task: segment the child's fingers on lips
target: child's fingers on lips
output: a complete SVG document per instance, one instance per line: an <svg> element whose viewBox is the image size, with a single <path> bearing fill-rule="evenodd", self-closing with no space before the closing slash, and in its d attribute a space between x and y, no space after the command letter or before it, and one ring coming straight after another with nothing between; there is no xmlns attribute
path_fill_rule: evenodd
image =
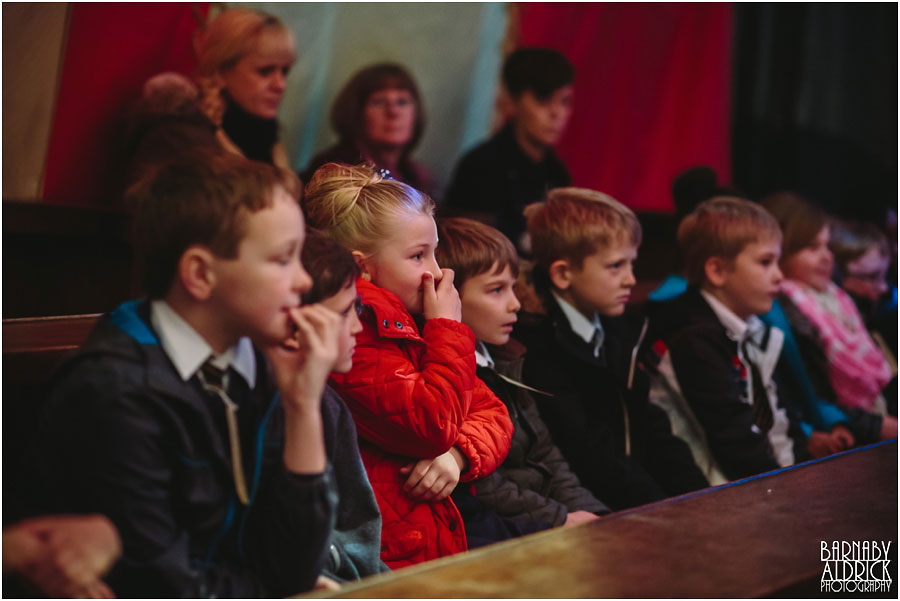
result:
<svg viewBox="0 0 900 601"><path fill-rule="evenodd" d="M293 307L286 310L290 334L282 341L282 346L288 349L295 350L299 349L301 345L300 344L299 338L301 334L298 323L298 318L296 312L300 307Z"/></svg>

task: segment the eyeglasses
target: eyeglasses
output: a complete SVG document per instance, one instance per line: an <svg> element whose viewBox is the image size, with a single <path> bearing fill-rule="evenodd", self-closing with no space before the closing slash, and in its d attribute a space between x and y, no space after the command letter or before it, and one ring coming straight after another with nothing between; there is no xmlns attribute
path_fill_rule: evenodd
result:
<svg viewBox="0 0 900 601"><path fill-rule="evenodd" d="M848 272L845 276L845 278L853 278L871 284L877 284L885 280L886 274L881 271L872 271L868 272Z"/></svg>
<svg viewBox="0 0 900 601"><path fill-rule="evenodd" d="M374 96L366 102L366 106L370 108L385 110L389 108L402 109L415 106L415 100L411 97L401 97L392 99L376 96Z"/></svg>

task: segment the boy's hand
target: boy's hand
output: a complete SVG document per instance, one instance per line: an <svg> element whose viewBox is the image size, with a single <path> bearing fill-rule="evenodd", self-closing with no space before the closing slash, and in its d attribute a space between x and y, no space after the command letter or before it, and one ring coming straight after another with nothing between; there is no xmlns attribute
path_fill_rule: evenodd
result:
<svg viewBox="0 0 900 601"><path fill-rule="evenodd" d="M810 436L807 443L807 450L810 456L814 459L821 458L843 450L841 441L831 433L815 431Z"/></svg>
<svg viewBox="0 0 900 601"><path fill-rule="evenodd" d="M291 409L319 410L319 404L327 378L338 358L339 350L340 315L324 306L316 304L292 309L288 315L297 329L297 337L289 342L268 347L265 351L267 358L272 364L277 387L282 395L286 408Z"/></svg>
<svg viewBox="0 0 900 601"><path fill-rule="evenodd" d="M855 439L849 430L844 425L837 425L832 428L831 433L834 439L839 443L841 451L852 448L855 444Z"/></svg>
<svg viewBox="0 0 900 601"><path fill-rule="evenodd" d="M425 319L445 318L457 321L461 321L461 303L458 292L453 285L454 273L452 269L442 269L442 278L435 289L434 278L430 272L423 273L423 312Z"/></svg>
<svg viewBox="0 0 900 601"><path fill-rule="evenodd" d="M403 487L412 497L422 501L442 501L450 495L458 483L461 471L465 468L465 459L455 447L449 451L432 459L423 459L401 468L400 473L409 476Z"/></svg>
<svg viewBox="0 0 900 601"><path fill-rule="evenodd" d="M881 430L881 440L889 440L898 436L898 422L896 417L888 416L884 416L883 418Z"/></svg>
<svg viewBox="0 0 900 601"><path fill-rule="evenodd" d="M101 515L79 516L50 516L27 520L6 529L3 534L3 547L4 562L44 593L52 597L83 598L113 598L113 592L100 580L121 554L121 542L115 528L107 518Z"/></svg>
<svg viewBox="0 0 900 601"><path fill-rule="evenodd" d="M290 309L289 315L297 330L295 338L277 345L272 345L265 349L266 357L272 364L275 380L282 397L285 416L285 437L283 449L284 466L290 472L300 474L319 474L328 466L324 445L321 412L321 399L327 379L338 357L341 315L320 305L313 305Z"/></svg>
<svg viewBox="0 0 900 601"><path fill-rule="evenodd" d="M317 579L317 580L314 586L313 590L318 591L337 591L341 589L341 585L336 581L321 574Z"/></svg>
<svg viewBox="0 0 900 601"><path fill-rule="evenodd" d="M597 515L580 509L579 511L569 512L563 525L564 527L568 527L588 522L599 519Z"/></svg>

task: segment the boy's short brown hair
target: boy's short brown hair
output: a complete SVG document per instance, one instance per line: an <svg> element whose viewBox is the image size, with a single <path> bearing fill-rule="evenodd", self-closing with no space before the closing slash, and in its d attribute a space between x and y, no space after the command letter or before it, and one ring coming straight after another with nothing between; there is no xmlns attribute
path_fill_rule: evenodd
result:
<svg viewBox="0 0 900 601"><path fill-rule="evenodd" d="M302 305L318 303L335 295L354 282L360 274L360 269L353 257L352 253L321 232L312 228L308 228L301 255L301 262L313 281L312 288L301 296Z"/></svg>
<svg viewBox="0 0 900 601"><path fill-rule="evenodd" d="M245 234L247 215L272 206L274 189L279 186L296 199L299 191L296 178L269 165L228 154L201 152L189 158L163 164L147 173L126 192L126 203L133 207L135 247L142 270L144 290L152 298L162 298L168 293L176 272L178 262L186 249L195 244L206 246L219 257L236 258L239 245Z"/></svg>
<svg viewBox="0 0 900 601"><path fill-rule="evenodd" d="M516 250L508 238L495 228L469 218L443 218L437 224L439 242L435 254L439 266L454 269L454 285L459 289L470 278L494 269L494 273L498 273L509 266L514 277L518 276L519 265Z"/></svg>
<svg viewBox="0 0 900 601"><path fill-rule="evenodd" d="M585 258L612 244L630 244L636 247L640 245L642 236L641 226L634 212L605 193L581 188L568 187L551 190L544 202L532 204L526 208L527 228L530 235L535 265L540 272L547 273L551 264L558 260L567 260L572 266L580 268Z"/></svg>
<svg viewBox="0 0 900 601"><path fill-rule="evenodd" d="M776 220L759 204L736 197L719 196L701 203L683 219L678 228L677 237L684 263L687 279L690 284L701 284L705 278L705 262L711 257L718 257L728 261L733 260L748 244L771 236L780 239L781 233Z"/></svg>

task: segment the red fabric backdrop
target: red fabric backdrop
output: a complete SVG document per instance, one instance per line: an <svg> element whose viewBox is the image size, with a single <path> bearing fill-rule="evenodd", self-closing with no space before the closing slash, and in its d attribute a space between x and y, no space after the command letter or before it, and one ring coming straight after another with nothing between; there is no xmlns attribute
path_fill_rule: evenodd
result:
<svg viewBox="0 0 900 601"><path fill-rule="evenodd" d="M704 164L716 169L720 182L730 182L729 152L732 9L731 4L542 4L520 4L521 44L556 48L572 61L576 70L574 109L570 126L557 151L570 170L574 185L602 190L638 211L672 211L671 180L684 168Z"/></svg>
<svg viewBox="0 0 900 601"><path fill-rule="evenodd" d="M123 164L118 152L125 111L139 95L144 81L154 74L165 71L191 72L193 68L192 36L197 26L191 3L177 4L72 3L60 84L45 166L44 200L57 204L118 205L117 193ZM208 3L196 5L203 15L208 9Z"/></svg>

